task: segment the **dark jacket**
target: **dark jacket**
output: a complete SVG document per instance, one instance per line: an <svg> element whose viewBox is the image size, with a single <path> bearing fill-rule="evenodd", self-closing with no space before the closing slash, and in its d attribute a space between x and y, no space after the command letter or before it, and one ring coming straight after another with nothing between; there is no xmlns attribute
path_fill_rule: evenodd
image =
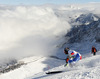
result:
<svg viewBox="0 0 100 79"><path fill-rule="evenodd" d="M97 49L94 47L92 47L92 53L95 52L97 52Z"/></svg>

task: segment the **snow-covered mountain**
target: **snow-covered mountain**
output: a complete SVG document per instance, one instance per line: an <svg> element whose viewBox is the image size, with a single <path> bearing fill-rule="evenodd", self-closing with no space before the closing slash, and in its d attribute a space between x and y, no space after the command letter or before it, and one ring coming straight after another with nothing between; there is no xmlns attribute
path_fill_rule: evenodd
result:
<svg viewBox="0 0 100 79"><path fill-rule="evenodd" d="M69 42L73 43L78 42L88 41L93 42L93 41L100 42L99 39L100 41L100 34L99 36L100 32L100 18L94 14L90 13L88 14L83 14L78 17L78 19L77 17L73 23L73 25L71 31L70 31L65 35L69 37L70 37ZM76 23L77 23L78 21L79 25L75 24Z"/></svg>
<svg viewBox="0 0 100 79"><path fill-rule="evenodd" d="M0 60L0 70L1 76L0 74L0 79L53 79L51 78L58 79L99 79L100 73L99 75L100 69L99 71L100 65L100 59L99 61L100 55L100 50L99 52L100 46L100 13L99 9L100 5L97 3L89 3L91 4L77 5L79 4L73 5L55 5L29 6L21 5L17 6L13 6L1 5L0 8ZM64 47L68 47L81 53L83 58L82 60L78 62L76 66L72 68L70 67L64 67L66 55L62 52ZM65 71L65 72L53 75L47 75L44 73L48 71L52 71L55 70L61 70ZM91 53L91 49L92 45L96 47L98 51L96 56L92 56Z"/></svg>

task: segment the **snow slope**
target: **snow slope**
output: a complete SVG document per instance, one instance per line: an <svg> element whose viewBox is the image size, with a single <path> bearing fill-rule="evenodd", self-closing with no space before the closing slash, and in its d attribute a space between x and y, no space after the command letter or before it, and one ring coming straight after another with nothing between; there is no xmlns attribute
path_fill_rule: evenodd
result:
<svg viewBox="0 0 100 79"><path fill-rule="evenodd" d="M46 75L44 72L38 73L34 75L30 78L26 78L29 79L99 79L100 75L100 61L99 57L100 59L100 54L96 56L94 56L88 57L88 56L85 58L84 58L79 62L78 63L75 67L71 68L70 67L66 68L68 67L64 68L62 64L61 66L51 69L53 70L49 70L49 71L58 70L62 70L67 72L64 72L56 74ZM100 53L99 51L98 53Z"/></svg>
<svg viewBox="0 0 100 79"><path fill-rule="evenodd" d="M77 63L76 66L72 67L73 68L69 67L64 67L64 61L62 60L53 59L53 58L40 57L39 56L37 60L34 60L35 57L32 57L23 59L24 62L25 60L28 64L27 65L23 65L23 66L19 68L4 74L2 74L0 75L0 79L67 79L65 78L70 79L99 79L100 75L100 51L99 53L98 51L96 56L92 56L91 53L89 57L87 56ZM48 75L44 73L48 71L52 71L55 70L62 70L66 72L58 73L59 74L54 74ZM50 69L50 67L46 67L48 66L42 62L46 60L49 59L49 62L46 64L50 64L48 65L54 67ZM54 64L58 65L58 67L55 67ZM47 68L47 70L43 70L43 68Z"/></svg>

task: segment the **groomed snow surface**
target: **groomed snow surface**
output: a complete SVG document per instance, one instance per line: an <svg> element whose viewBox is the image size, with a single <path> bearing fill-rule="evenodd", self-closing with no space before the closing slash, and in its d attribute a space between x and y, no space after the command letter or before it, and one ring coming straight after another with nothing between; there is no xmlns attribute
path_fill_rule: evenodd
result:
<svg viewBox="0 0 100 79"><path fill-rule="evenodd" d="M99 53L98 51L96 56L94 56L90 54L90 56L87 56L85 57L81 60L73 67L68 67L70 66L64 67L65 60L64 62L64 60L60 60L52 58L44 57L34 57L36 56L32 57L26 58L20 61L23 61L29 64L25 65L24 65L19 68L4 74L2 74L0 75L0 79L99 79L100 75L100 51ZM64 71L64 72L56 74L48 74L50 75L45 74L46 72L51 71L58 71L56 70L60 71L58 70ZM47 60L49 61L46 63L50 65L48 66L42 62L46 61ZM56 67L55 68L55 63L56 65L57 66L58 64L58 67ZM50 68L51 67L53 68Z"/></svg>

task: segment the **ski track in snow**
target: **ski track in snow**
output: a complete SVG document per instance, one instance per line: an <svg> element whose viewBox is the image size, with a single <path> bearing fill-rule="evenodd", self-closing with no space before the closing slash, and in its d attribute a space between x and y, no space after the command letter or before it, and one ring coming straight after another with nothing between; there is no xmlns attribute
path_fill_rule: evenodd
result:
<svg viewBox="0 0 100 79"><path fill-rule="evenodd" d="M45 74L46 70L45 72L41 72L36 74L31 77L25 79L99 79L100 75L99 71L100 73L100 55L95 55L97 56L93 56L84 58L76 64L77 65L72 68L68 67L64 67L63 65L58 67L56 67L48 71L51 71L60 70L64 71L64 72L56 74L48 74L50 75ZM99 51L98 53L100 53Z"/></svg>
<svg viewBox="0 0 100 79"><path fill-rule="evenodd" d="M88 56L79 61L74 67L64 67L64 64L57 67L53 67L53 68L46 71L43 71L43 68L45 68L48 66L42 63L42 62L48 59L50 60L54 60L52 61L54 62L61 63L59 61L64 61L63 60L59 60L51 58L41 57L32 57L24 59L22 60L25 61L29 64L25 65L24 65L19 68L4 74L2 74L0 75L0 79L99 79L100 75L100 53L99 55L100 51L99 53L98 51L96 56L92 56L92 54L89 58ZM45 74L45 72L49 71L53 71L57 70L55 71L59 70L64 71L64 72L56 74L48 74L50 75ZM33 61L35 59L35 61L33 62L28 63L29 61ZM37 61L36 59L34 58L37 58ZM51 61L49 61L51 62L53 62Z"/></svg>

